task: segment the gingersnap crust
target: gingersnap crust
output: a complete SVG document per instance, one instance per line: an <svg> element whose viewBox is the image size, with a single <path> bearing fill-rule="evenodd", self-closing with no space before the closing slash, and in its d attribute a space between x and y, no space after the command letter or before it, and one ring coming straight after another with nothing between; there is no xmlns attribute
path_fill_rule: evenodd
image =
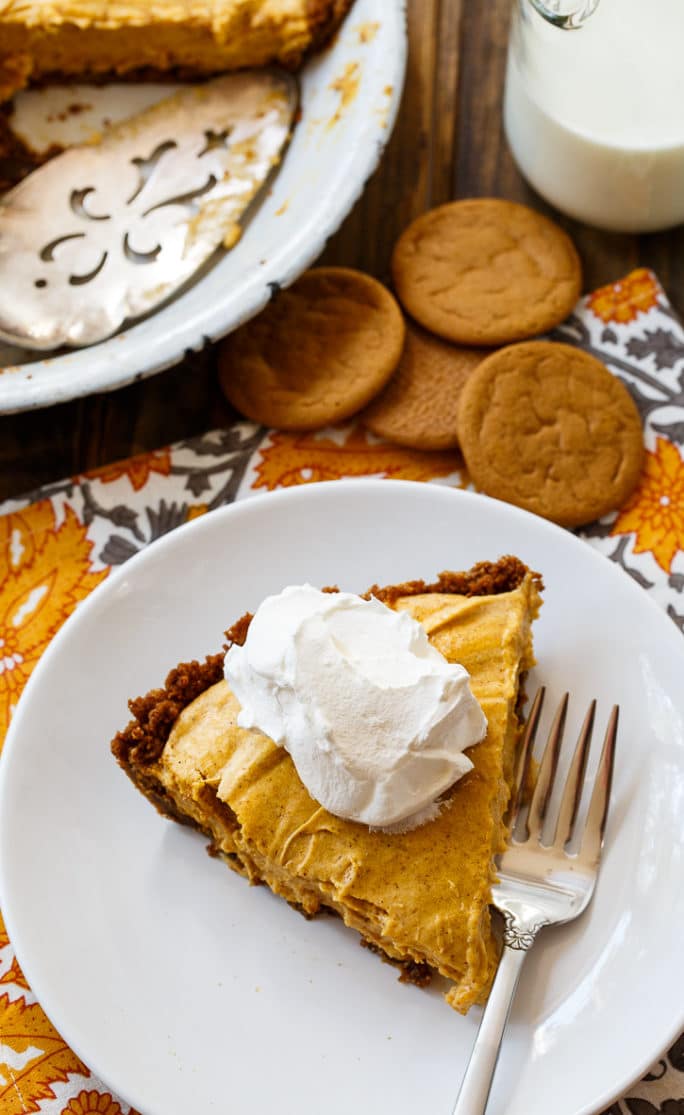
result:
<svg viewBox="0 0 684 1115"><path fill-rule="evenodd" d="M313 430L346 418L362 409L383 388L397 366L403 347L405 331L403 316L394 296L376 279L355 270L330 267L310 270L277 296L260 314L222 341L219 360L219 381L226 397L239 412L258 423L284 430Z"/></svg>
<svg viewBox="0 0 684 1115"><path fill-rule="evenodd" d="M566 527L584 525L621 506L637 486L644 458L642 427L638 409L624 384L593 356L568 345L542 341L513 345L497 351L480 364L464 387L459 408L458 430L461 447L471 479L480 491L531 511Z"/></svg>
<svg viewBox="0 0 684 1115"><path fill-rule="evenodd" d="M468 345L496 346L527 339L549 330L568 316L581 292L581 263L571 240L557 225L528 207L500 199L469 199L446 204L421 215L403 232L395 247L392 260L393 285L404 308L424 327L450 341Z"/></svg>

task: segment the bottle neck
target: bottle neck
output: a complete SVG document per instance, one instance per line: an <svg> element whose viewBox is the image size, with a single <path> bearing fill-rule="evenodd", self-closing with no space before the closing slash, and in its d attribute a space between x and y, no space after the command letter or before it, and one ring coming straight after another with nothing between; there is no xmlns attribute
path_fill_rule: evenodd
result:
<svg viewBox="0 0 684 1115"><path fill-rule="evenodd" d="M601 0L530 0L531 4L542 17L554 26L567 30L576 30L582 27L597 9Z"/></svg>

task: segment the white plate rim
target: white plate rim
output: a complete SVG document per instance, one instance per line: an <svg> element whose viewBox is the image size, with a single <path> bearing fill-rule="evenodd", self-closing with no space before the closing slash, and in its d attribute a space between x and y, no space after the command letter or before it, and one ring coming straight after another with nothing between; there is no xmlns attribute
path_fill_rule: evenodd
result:
<svg viewBox="0 0 684 1115"><path fill-rule="evenodd" d="M101 598L114 591L130 574L131 570L158 559L163 551L183 544L184 539L213 529L219 521L245 515L263 515L270 505L316 498L325 489L329 491L331 482L323 481L270 492L226 505L177 528L147 546L114 571L81 603L56 634L33 671L23 691L11 722L0 760L0 901L4 920L19 963L46 1014L74 1051L103 1082L128 1103L136 1106L135 1097L129 1097L120 1083L111 1080L80 1041L68 1037L70 1025L46 988L35 990L31 972L31 959L25 956L11 905L7 911L4 906L7 881L8 841L3 838L6 797L11 793L11 771L14 753L18 750L23 712L42 683L43 674L48 673L74 627L98 606ZM416 493L422 491L437 499L473 501L528 524L550 538L558 539L600 566L603 573L627 590L636 599L646 602L654 621L681 655L681 637L652 597L602 554L568 531L515 506L466 490L414 481L365 478L335 480L334 489L341 493L356 489L384 494L388 486ZM588 1104L573 1111L571 1115L594 1115L621 1097L631 1086L639 1081L653 1064L684 1030L684 1004L680 1015L642 1058L637 1067Z"/></svg>
<svg viewBox="0 0 684 1115"><path fill-rule="evenodd" d="M149 320L160 319L160 328L142 342L139 329L149 324L147 320L139 327L135 324L101 343L48 358L36 353L36 360L16 366L10 365L0 373L0 414L9 414L50 406L92 394L110 391L156 374L174 365L185 354L199 352L260 312L272 296L273 284L285 289L322 253L328 240L350 212L379 163L393 130L403 91L408 50L406 0L370 0L378 9L373 13L381 18L382 33L387 39L385 78L390 90L382 120L372 110L365 113L363 130L358 134L351 155L336 178L335 206L318 214L317 228L287 238L276 255L267 260L259 273L252 276L238 300L229 303L229 313L219 298L209 299L192 317L183 319L183 295L160 307ZM354 19L354 6L345 18Z"/></svg>

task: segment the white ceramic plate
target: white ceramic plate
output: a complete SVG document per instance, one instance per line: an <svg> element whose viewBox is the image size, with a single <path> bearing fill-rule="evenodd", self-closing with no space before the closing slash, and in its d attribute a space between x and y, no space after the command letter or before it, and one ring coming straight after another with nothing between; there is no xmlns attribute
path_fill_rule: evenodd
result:
<svg viewBox="0 0 684 1115"><path fill-rule="evenodd" d="M399 984L394 970L360 947L357 936L332 917L308 922L263 887L253 888L205 853L202 837L163 818L136 792L109 755L108 739L127 721L126 699L160 682L170 665L220 648L223 628L268 593L303 580L361 591L370 584L423 577L512 551L544 574L546 602L536 628L537 666L534 679L547 683L552 704L566 686L572 691L571 727L576 728L592 694L598 695L601 727L614 700L622 706L618 764L602 876L590 912L572 926L547 931L529 957L509 1027L489 1115L588 1115L599 1111L650 1065L684 1025L681 991L682 853L684 842L684 643L674 626L625 574L568 533L505 504L438 486L371 480L307 486L243 501L174 531L113 574L78 610L46 652L19 703L0 765L0 888L9 932L26 975L55 1026L108 1085L147 1115L185 1115L189 1112L302 1115L362 1113L428 1115L450 1111L474 1036L480 1012L461 1018L447 1007L436 988L427 991Z"/></svg>
<svg viewBox="0 0 684 1115"><path fill-rule="evenodd" d="M287 286L317 258L360 194L378 162L391 132L403 87L406 53L405 0L356 0L339 33L327 49L310 60L301 73L302 114L272 188L238 244L184 293L151 316L100 344L47 357L0 346L0 414L34 408L117 387L160 371L179 360L187 350L197 350L229 332L264 308L275 285ZM332 86L355 66L351 80L358 78L358 91L342 105L342 93ZM86 122L79 114L70 125L81 130Z"/></svg>

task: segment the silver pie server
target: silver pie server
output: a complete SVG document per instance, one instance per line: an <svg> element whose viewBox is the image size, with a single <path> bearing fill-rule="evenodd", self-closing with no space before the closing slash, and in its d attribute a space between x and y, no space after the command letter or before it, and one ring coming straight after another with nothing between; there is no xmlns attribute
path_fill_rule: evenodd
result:
<svg viewBox="0 0 684 1115"><path fill-rule="evenodd" d="M188 87L148 109L108 129L100 142L74 147L50 160L0 199L0 338L23 347L41 350L93 344L113 334L122 324L148 313L184 285L220 247L231 248L241 236L241 219L281 158L299 102L296 79L283 72L263 70L232 74L199 86Z"/></svg>

